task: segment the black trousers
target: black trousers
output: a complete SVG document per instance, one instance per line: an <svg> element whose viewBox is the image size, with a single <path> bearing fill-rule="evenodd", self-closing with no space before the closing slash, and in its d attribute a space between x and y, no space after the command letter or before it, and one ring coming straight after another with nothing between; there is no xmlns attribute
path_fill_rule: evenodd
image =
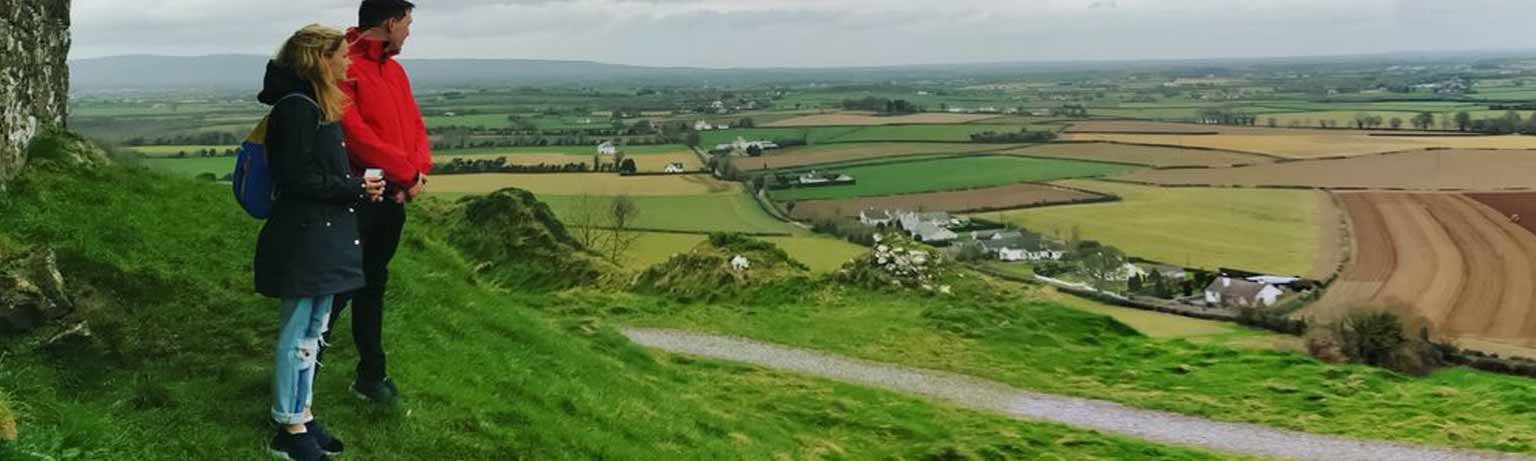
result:
<svg viewBox="0 0 1536 461"><path fill-rule="evenodd" d="M382 336L384 297L389 278L389 265L397 250L406 219L405 206L387 199L382 202L362 205L358 208L359 232L364 254L363 261L366 283L364 288L338 298L330 315L330 325L336 325L339 318L348 305L352 306L352 332L359 359L356 370L357 381L361 383L376 383L387 377L386 358Z"/></svg>

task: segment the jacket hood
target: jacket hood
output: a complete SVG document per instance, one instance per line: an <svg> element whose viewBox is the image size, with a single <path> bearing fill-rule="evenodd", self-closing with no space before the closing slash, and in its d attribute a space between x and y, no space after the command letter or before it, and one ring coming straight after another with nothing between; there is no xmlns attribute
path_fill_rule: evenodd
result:
<svg viewBox="0 0 1536 461"><path fill-rule="evenodd" d="M269 61L267 65L263 88L257 97L262 104L273 105L284 96L294 93L302 93L313 98L314 94L313 85L301 77L291 68L281 65L274 61Z"/></svg>
<svg viewBox="0 0 1536 461"><path fill-rule="evenodd" d="M346 40L349 45L349 56L361 56L371 61L380 62L398 55L399 51L390 51L388 41L365 38L362 30L354 27L347 30L346 35Z"/></svg>

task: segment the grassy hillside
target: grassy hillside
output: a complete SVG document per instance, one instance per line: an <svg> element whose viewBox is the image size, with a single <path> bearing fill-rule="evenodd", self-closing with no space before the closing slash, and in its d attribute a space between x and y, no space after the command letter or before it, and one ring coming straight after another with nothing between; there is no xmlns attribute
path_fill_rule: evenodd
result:
<svg viewBox="0 0 1536 461"><path fill-rule="evenodd" d="M476 277L475 266L419 222L407 234L394 266L386 331L393 373L408 398L396 408L365 407L344 392L353 355L349 341L340 340L318 382L316 409L349 444L349 459L723 460L728 459L1148 459L1195 460L1231 458L952 409L896 395L712 362L663 356L658 360L575 311L596 306L561 301L563 315L551 318L539 311L554 304L548 295L508 292ZM0 195L0 240L52 246L84 305L73 319L86 321L94 336L45 347L37 343L52 330L27 338L0 339L0 385L21 417L21 441L0 446L0 460L88 459L97 460L264 459L271 345L275 332L276 304L251 293L250 262L257 222L241 214L220 187L142 171L49 172L33 168ZM338 338L349 338L348 326L339 325Z"/></svg>

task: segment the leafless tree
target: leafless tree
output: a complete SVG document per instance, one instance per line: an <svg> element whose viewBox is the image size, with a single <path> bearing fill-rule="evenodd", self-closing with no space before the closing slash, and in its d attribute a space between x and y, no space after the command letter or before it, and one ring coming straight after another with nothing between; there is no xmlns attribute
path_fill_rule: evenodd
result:
<svg viewBox="0 0 1536 461"><path fill-rule="evenodd" d="M587 248L598 252L602 247L606 236L603 230L605 213L603 200L588 193L584 193L575 197L570 216L563 217L577 241Z"/></svg>
<svg viewBox="0 0 1536 461"><path fill-rule="evenodd" d="M640 237L640 233L631 230L640 213L640 209L635 201L627 195L621 195L614 198L608 207L609 231L606 245L611 260L619 261Z"/></svg>

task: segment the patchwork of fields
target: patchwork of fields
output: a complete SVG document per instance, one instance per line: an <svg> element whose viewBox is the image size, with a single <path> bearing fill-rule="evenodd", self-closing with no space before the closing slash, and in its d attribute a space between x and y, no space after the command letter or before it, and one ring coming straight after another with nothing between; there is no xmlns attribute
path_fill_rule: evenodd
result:
<svg viewBox="0 0 1536 461"><path fill-rule="evenodd" d="M436 176L430 179L430 191L437 193L483 194L509 187L521 188L540 195L649 196L677 196L719 194L736 194L743 189L739 183L723 182L706 175L635 176L625 177L609 173L589 173L585 174L476 174Z"/></svg>
<svg viewBox="0 0 1536 461"><path fill-rule="evenodd" d="M1493 191L1536 186L1531 174L1536 168L1536 150L1432 150L1395 154L1350 157L1345 159L1301 161L1234 168L1143 170L1124 176L1127 180L1165 185L1195 186L1294 186L1320 188L1417 189L1447 189Z"/></svg>
<svg viewBox="0 0 1536 461"><path fill-rule="evenodd" d="M837 171L853 176L857 181L856 185L792 189L772 193L776 200L803 200L866 197L981 188L1011 184L1114 175L1129 171L1132 167L1111 164L1002 156L970 156L961 158L915 160L837 168Z"/></svg>
<svg viewBox="0 0 1536 461"><path fill-rule="evenodd" d="M1162 167L1205 166L1210 167L1270 163L1276 159L1266 156L1220 151L1189 149L1170 147L1129 145L1100 142L1050 144L1000 151L1008 154L1077 160L1107 162Z"/></svg>
<svg viewBox="0 0 1536 461"><path fill-rule="evenodd" d="M1503 135L1497 136L1409 136L1402 132L1376 131L1267 128L1145 122L1082 122L1068 129L1067 140L1080 141L1098 141L1209 149L1265 154L1295 159L1307 159L1380 153L1433 148L1468 149L1536 149L1536 136Z"/></svg>
<svg viewBox="0 0 1536 461"><path fill-rule="evenodd" d="M988 210L1002 210L1058 204L1076 203L1108 199L1106 196L1043 184L1017 184L1004 186L978 189L860 198L797 201L790 215L797 220L814 221L818 220L855 217L863 209L893 209L923 211L969 212Z"/></svg>
<svg viewBox="0 0 1536 461"><path fill-rule="evenodd" d="M938 124L960 124L993 118L995 115L974 114L923 113L897 116L881 116L859 113L838 113L834 114L825 114L809 115L786 119L761 125L767 127L828 126L862 126L885 125Z"/></svg>
<svg viewBox="0 0 1536 461"><path fill-rule="evenodd" d="M1334 270L1331 237L1325 209L1330 202L1324 193L1314 191L1168 188L1076 180L1059 184L1120 196L1122 201L1109 203L1061 206L980 215L985 218L1009 221L1028 229L1064 238L1077 228L1081 237L1117 246L1129 254L1171 264L1211 270L1224 267L1268 273L1306 275L1323 279Z"/></svg>
<svg viewBox="0 0 1536 461"><path fill-rule="evenodd" d="M747 171L788 168L881 158L934 154L951 154L989 152L1014 147L1013 145L980 145L957 143L858 143L856 144L835 144L795 147L772 151L760 157L748 158L737 158L733 160L738 168Z"/></svg>
<svg viewBox="0 0 1536 461"><path fill-rule="evenodd" d="M1514 222L1508 214L1466 196L1454 194L1345 193L1338 196L1352 224L1353 258L1322 300L1309 307L1304 314L1330 320L1358 308L1404 308L1433 325L1437 333L1463 340L1521 347L1536 347L1536 286L1529 283L1536 274L1536 235ZM1525 203L1530 194L1505 198L1480 195L1494 204ZM1536 348L1521 355L1531 355Z"/></svg>

